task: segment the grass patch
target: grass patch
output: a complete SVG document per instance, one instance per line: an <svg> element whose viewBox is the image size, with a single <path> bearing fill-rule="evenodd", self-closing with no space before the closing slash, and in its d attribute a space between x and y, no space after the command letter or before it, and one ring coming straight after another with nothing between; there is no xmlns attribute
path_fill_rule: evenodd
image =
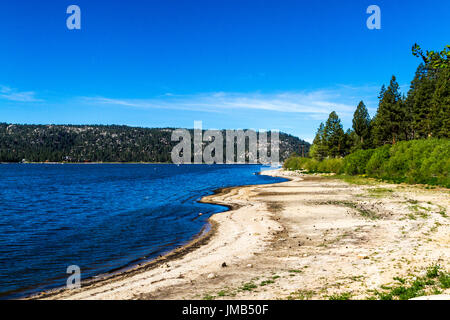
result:
<svg viewBox="0 0 450 320"><path fill-rule="evenodd" d="M227 291L223 290L222 290L218 292L217 295L219 297L223 297L227 295Z"/></svg>
<svg viewBox="0 0 450 320"><path fill-rule="evenodd" d="M442 217L447 218L448 216L445 208L439 205L438 206L440 211L439 212L439 213Z"/></svg>
<svg viewBox="0 0 450 320"><path fill-rule="evenodd" d="M246 291L251 291L256 288L257 288L257 285L252 282L248 282L248 283L243 284L241 288L239 289Z"/></svg>
<svg viewBox="0 0 450 320"><path fill-rule="evenodd" d="M446 289L450 288L450 273L443 273L439 276L439 280L440 286L441 288Z"/></svg>
<svg viewBox="0 0 450 320"><path fill-rule="evenodd" d="M401 283L401 284L405 284L406 281L407 280L399 277L394 277L393 279Z"/></svg>
<svg viewBox="0 0 450 320"><path fill-rule="evenodd" d="M329 300L350 300L352 294L348 292L344 292L346 293L337 294L329 296Z"/></svg>
<svg viewBox="0 0 450 320"><path fill-rule="evenodd" d="M302 273L302 270L301 270L291 269L293 270L289 270L289 273Z"/></svg>
<svg viewBox="0 0 450 320"><path fill-rule="evenodd" d="M355 210L362 216L369 219L374 220L379 218L379 216L374 212L355 202L349 201L326 201L324 202L318 202L315 204L323 205L327 205L344 206Z"/></svg>
<svg viewBox="0 0 450 320"><path fill-rule="evenodd" d="M409 219L414 220L416 220L416 216L414 214L410 213L407 215Z"/></svg>
<svg viewBox="0 0 450 320"><path fill-rule="evenodd" d="M374 296L368 298L376 298L382 300L408 300L416 297L428 295L439 294L441 293L440 288L445 289L450 288L450 273L444 270L438 265L431 265L426 271L426 275L422 277L412 277L408 280L403 278L395 277L394 278L398 283L391 286L381 286L382 291L374 290Z"/></svg>
<svg viewBox="0 0 450 320"><path fill-rule="evenodd" d="M261 282L260 285L260 286L264 286L275 283L275 281L273 280L265 280Z"/></svg>
<svg viewBox="0 0 450 320"><path fill-rule="evenodd" d="M326 176L326 178L333 179L338 179L350 184L359 185L376 185L380 183L377 179L370 178L363 176L358 175L354 176L341 174L336 174L338 175L330 176Z"/></svg>
<svg viewBox="0 0 450 320"><path fill-rule="evenodd" d="M361 275L357 276L352 276L349 278L353 281L361 281L364 277Z"/></svg>
<svg viewBox="0 0 450 320"><path fill-rule="evenodd" d="M290 295L285 299L288 300L306 300L310 299L314 296L315 292L311 290L300 290L290 293Z"/></svg>
<svg viewBox="0 0 450 320"><path fill-rule="evenodd" d="M414 214L419 216L425 219L426 218L430 217L429 216L430 209L426 207L415 204L415 205L410 206L410 209Z"/></svg>
<svg viewBox="0 0 450 320"><path fill-rule="evenodd" d="M388 195L393 193L394 192L392 189L382 188L371 188L373 189L369 189L368 192L371 197L380 198L385 197Z"/></svg>

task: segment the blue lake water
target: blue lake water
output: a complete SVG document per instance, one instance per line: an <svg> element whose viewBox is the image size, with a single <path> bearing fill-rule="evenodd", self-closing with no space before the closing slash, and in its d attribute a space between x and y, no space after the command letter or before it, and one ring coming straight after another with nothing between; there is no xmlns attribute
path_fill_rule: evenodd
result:
<svg viewBox="0 0 450 320"><path fill-rule="evenodd" d="M84 279L129 265L144 257L150 259L184 244L200 233L207 224L207 220L212 214L227 210L222 206L198 203L199 199L219 188L240 185L263 184L283 181L283 179L254 174L263 168L257 165L187 165L181 166L167 165L131 164L48 165L42 164L1 164L0 169L0 298L15 298L41 290L65 285L67 266L78 265Z"/></svg>

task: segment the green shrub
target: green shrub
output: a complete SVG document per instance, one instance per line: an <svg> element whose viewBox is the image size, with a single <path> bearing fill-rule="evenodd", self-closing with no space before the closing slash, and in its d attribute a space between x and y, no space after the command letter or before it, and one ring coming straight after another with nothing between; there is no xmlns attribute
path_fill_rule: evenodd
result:
<svg viewBox="0 0 450 320"><path fill-rule="evenodd" d="M292 157L287 159L284 164L284 168L288 170L304 170L308 172L315 173L336 173L340 172L343 166L343 159L338 158L334 159L324 159L323 161L319 161L315 159L307 158L296 157Z"/></svg>
<svg viewBox="0 0 450 320"><path fill-rule="evenodd" d="M303 167L303 168L309 172L318 172L320 161L313 159L308 159L304 162Z"/></svg>
<svg viewBox="0 0 450 320"><path fill-rule="evenodd" d="M450 188L450 139L425 139L423 140L402 141L394 145L386 145L377 149L359 150L347 156L343 159L339 158L333 159L326 159L319 161L314 159L297 157L292 157L286 160L284 167L289 170L304 170L308 172L335 173L344 173L350 175L366 175L370 177L387 180L395 182L406 182L412 184L423 184L438 185Z"/></svg>
<svg viewBox="0 0 450 320"><path fill-rule="evenodd" d="M319 163L318 168L318 172L327 173L340 173L342 169L344 164L344 160L341 158L333 158L331 159L326 159Z"/></svg>
<svg viewBox="0 0 450 320"><path fill-rule="evenodd" d="M366 165L366 171L365 173L371 176L375 177L379 177L383 174L384 166L385 162L389 159L390 155L389 151L391 146L389 145L385 145L385 146L375 149Z"/></svg>
<svg viewBox="0 0 450 320"><path fill-rule="evenodd" d="M400 142L390 148L389 152L390 156L384 163L381 172L376 177L397 182L405 182L413 184L419 183L423 184L440 185L450 187L450 180L449 176L450 168L450 140L446 139L427 139L425 140L416 140L405 142ZM366 172L370 175L375 175L371 172Z"/></svg>
<svg viewBox="0 0 450 320"><path fill-rule="evenodd" d="M374 151L372 148L368 150L359 150L349 155L344 158L344 164L343 169L345 173L351 175L362 174L366 174L366 166L372 155Z"/></svg>

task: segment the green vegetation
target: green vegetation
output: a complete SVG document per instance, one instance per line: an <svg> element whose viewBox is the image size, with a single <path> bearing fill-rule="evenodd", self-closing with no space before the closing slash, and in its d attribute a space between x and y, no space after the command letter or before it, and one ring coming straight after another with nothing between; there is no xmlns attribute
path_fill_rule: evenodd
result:
<svg viewBox="0 0 450 320"><path fill-rule="evenodd" d="M380 92L378 109L374 118L370 119L368 111L363 102L359 102L353 117L352 128L344 132L339 118L335 112L330 113L328 120L320 125L309 153L309 158L292 157L286 160L284 165L287 170L303 170L310 173L333 173L349 175L362 175L378 179L416 184L417 183L450 187L450 44L441 52L428 51L424 53L416 43L413 47L413 55L422 58L423 62L419 65L406 97L399 92L400 87L393 75L387 87L383 85Z"/></svg>
<svg viewBox="0 0 450 320"><path fill-rule="evenodd" d="M265 280L260 283L260 286L264 286L275 283L275 281L273 280L268 279L270 280Z"/></svg>
<svg viewBox="0 0 450 320"><path fill-rule="evenodd" d="M144 128L121 126L100 126L50 125L17 125L0 123L0 162L20 162L24 160L30 162L72 162L76 163L85 162L152 162L167 163L171 161L171 151L178 142L171 142L172 128ZM303 148L304 153L309 151L309 144L293 136L280 132L280 160L285 160L290 154ZM270 133L268 138L270 142Z"/></svg>
<svg viewBox="0 0 450 320"><path fill-rule="evenodd" d="M327 205L342 206L350 208L355 210L362 216L369 219L374 220L379 218L378 214L370 210L357 202L342 200L336 200L334 201L326 201L322 202L322 201L315 202L315 204L322 205Z"/></svg>
<svg viewBox="0 0 450 320"><path fill-rule="evenodd" d="M315 160L317 159L296 157L295 156L287 159L284 163L284 168L291 170L304 170L309 173L318 173L316 172L325 173L331 173L340 172L343 164L343 159L338 158L332 159L324 159L321 161Z"/></svg>
<svg viewBox="0 0 450 320"><path fill-rule="evenodd" d="M227 294L228 293L224 290L222 290L218 292L217 295L217 296L222 297L226 296Z"/></svg>
<svg viewBox="0 0 450 320"><path fill-rule="evenodd" d="M347 292L345 293L339 294L328 296L329 300L350 300L351 296L352 296L351 293Z"/></svg>
<svg viewBox="0 0 450 320"><path fill-rule="evenodd" d="M369 146L370 138L370 124L371 120L367 109L362 100L357 107L356 111L355 111L352 123L353 124L354 132L359 138L359 141L356 141L355 145L359 148L365 148Z"/></svg>
<svg viewBox="0 0 450 320"><path fill-rule="evenodd" d="M391 146L387 145L376 149L360 150L345 157L340 159L325 159L321 161L309 158L303 158L293 157L285 161L284 167L289 170L305 170L309 172L335 173L349 175L360 175L399 183L403 182L413 184L423 184L438 185L450 188L450 139L426 139L422 140L403 141Z"/></svg>
<svg viewBox="0 0 450 320"><path fill-rule="evenodd" d="M302 273L303 271L302 270L293 269L288 271L290 272L288 273Z"/></svg>
<svg viewBox="0 0 450 320"><path fill-rule="evenodd" d="M244 283L240 289L244 291L252 291L252 290L257 288L257 285L252 282L247 282L249 283Z"/></svg>
<svg viewBox="0 0 450 320"><path fill-rule="evenodd" d="M350 184L361 185L376 185L380 183L378 180L364 176L353 176L342 174L337 174L329 177L333 179L338 179L346 182Z"/></svg>
<svg viewBox="0 0 450 320"><path fill-rule="evenodd" d="M307 300L312 298L312 297L317 293L311 290L299 290L294 292L292 292L287 298L286 296L286 300Z"/></svg>
<svg viewBox="0 0 450 320"><path fill-rule="evenodd" d="M444 270L438 265L433 265L428 268L425 276L419 277L417 276L406 279L398 277L394 277L394 280L398 282L391 286L381 286L382 291L376 290L373 291L374 296L371 298L375 298L383 300L406 300L421 296L433 294L438 294L442 293L442 289L446 289L450 288L450 273Z"/></svg>
<svg viewBox="0 0 450 320"><path fill-rule="evenodd" d="M368 190L369 194L373 197L383 197L394 192L392 189L382 188L373 188Z"/></svg>

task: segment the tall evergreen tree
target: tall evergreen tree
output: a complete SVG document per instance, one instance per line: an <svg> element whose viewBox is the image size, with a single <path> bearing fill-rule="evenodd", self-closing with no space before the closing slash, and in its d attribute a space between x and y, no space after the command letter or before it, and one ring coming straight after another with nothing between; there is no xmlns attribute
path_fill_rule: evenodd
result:
<svg viewBox="0 0 450 320"><path fill-rule="evenodd" d="M434 115L434 120L431 125L435 137L442 138L450 138L450 66L440 70L436 83L436 89L433 95L432 100L432 111ZM450 59L449 58L446 63L450 63Z"/></svg>
<svg viewBox="0 0 450 320"><path fill-rule="evenodd" d="M406 114L406 108L399 90L399 86L396 80L395 76L393 76L388 87L386 89L383 85L380 95L380 100L378 109L374 124L374 137L378 145L389 143L395 144L399 140L400 140L404 132L404 128L405 124L404 121Z"/></svg>
<svg viewBox="0 0 450 320"><path fill-rule="evenodd" d="M345 134L340 119L335 111L331 112L327 121L324 128L324 135L325 143L327 147L328 157L337 157L345 155L345 145L346 147Z"/></svg>
<svg viewBox="0 0 450 320"><path fill-rule="evenodd" d="M402 139L406 140L410 140L414 139L413 117L414 116L413 111L412 105L407 101L407 96L403 95L402 100L402 105L404 112L403 125L402 123L403 133Z"/></svg>
<svg viewBox="0 0 450 320"><path fill-rule="evenodd" d="M354 114L352 123L353 125L353 129L356 134L360 138L360 143L361 149L368 145L368 141L370 136L370 124L371 120L367 109L363 101L360 101Z"/></svg>
<svg viewBox="0 0 450 320"><path fill-rule="evenodd" d="M406 103L411 111L412 114L411 119L412 123L411 124L414 138L422 138L431 137L432 133L432 123L436 115L432 113L432 98L435 90L436 80L435 71L428 66L423 64L420 64L416 71L414 79L412 80Z"/></svg>
<svg viewBox="0 0 450 320"><path fill-rule="evenodd" d="M310 156L318 160L323 160L326 156L327 158L328 152L327 147L324 135L324 125L325 124L321 123L317 131L315 138L314 137L313 145L310 150Z"/></svg>
<svg viewBox="0 0 450 320"><path fill-rule="evenodd" d="M345 155L356 151L362 149L360 137L356 134L354 130L348 129L345 133ZM365 144L368 140L364 140L366 141Z"/></svg>
<svg viewBox="0 0 450 320"><path fill-rule="evenodd" d="M411 84L411 89L408 94L408 102L411 107L413 115L413 125L415 138L436 137L449 137L450 125L450 104L449 100L450 90L450 45L447 45L441 52L427 51L424 53L420 47L416 43L412 49L413 55L422 58L423 62L418 68L414 79Z"/></svg>

